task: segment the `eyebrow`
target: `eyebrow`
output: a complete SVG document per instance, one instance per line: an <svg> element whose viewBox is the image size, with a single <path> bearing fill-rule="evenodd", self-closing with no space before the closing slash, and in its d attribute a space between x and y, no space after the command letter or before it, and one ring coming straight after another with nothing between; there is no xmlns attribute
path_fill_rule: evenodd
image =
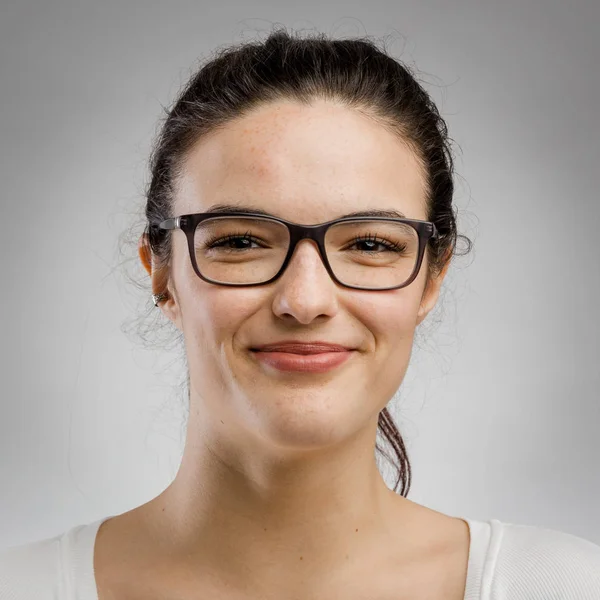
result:
<svg viewBox="0 0 600 600"><path fill-rule="evenodd" d="M247 214L254 213L269 216L276 216L262 209L248 205L224 204L215 204L204 212L213 213L236 212ZM404 219L407 217L401 212L396 210L370 209L372 210L358 211L345 214L336 218L355 217L374 217L397 218Z"/></svg>

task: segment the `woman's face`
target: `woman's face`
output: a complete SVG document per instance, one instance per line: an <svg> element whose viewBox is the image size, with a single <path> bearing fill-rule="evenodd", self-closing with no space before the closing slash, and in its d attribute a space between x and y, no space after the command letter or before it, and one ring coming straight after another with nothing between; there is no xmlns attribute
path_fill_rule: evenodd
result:
<svg viewBox="0 0 600 600"><path fill-rule="evenodd" d="M184 334L190 377L191 403L195 403L205 426L221 436L234 429L280 447L312 449L341 441L373 422L400 386L408 365L416 327L435 304L445 271L425 289L428 256L426 252L418 277L406 288L374 292L344 288L335 283L326 271L314 242L305 240L299 244L284 274L270 285L238 288L213 285L198 278L192 268L184 232L175 229L168 299L159 306ZM309 108L289 101L263 106L199 142L187 156L177 192L174 215L208 211L213 205L226 203L262 209L273 215L299 224L319 224L352 212L373 209L397 210L414 219L427 220L424 185L415 157L393 134L371 120L347 108L319 101ZM250 348L287 339L330 341L357 349L344 364L325 373L282 372L260 362Z"/></svg>

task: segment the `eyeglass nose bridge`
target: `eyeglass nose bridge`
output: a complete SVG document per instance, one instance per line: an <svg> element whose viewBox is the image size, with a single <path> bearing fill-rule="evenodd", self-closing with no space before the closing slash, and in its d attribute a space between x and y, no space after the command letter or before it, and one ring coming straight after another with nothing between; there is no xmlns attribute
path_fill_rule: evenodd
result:
<svg viewBox="0 0 600 600"><path fill-rule="evenodd" d="M291 261L292 256L298 243L306 239L312 240L316 243L322 261L329 275L335 283L343 285L336 277L330 265L326 254L325 245L325 234L331 223L327 223L316 225L303 225L287 223L290 236L288 251L283 262L282 266L276 275L270 281L274 281L282 275Z"/></svg>

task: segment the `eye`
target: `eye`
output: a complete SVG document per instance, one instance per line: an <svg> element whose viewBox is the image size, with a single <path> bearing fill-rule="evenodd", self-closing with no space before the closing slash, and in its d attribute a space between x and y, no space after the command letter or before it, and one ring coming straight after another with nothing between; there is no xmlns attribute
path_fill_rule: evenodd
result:
<svg viewBox="0 0 600 600"><path fill-rule="evenodd" d="M220 248L226 247L227 244L232 244L237 243L241 240L247 244L234 248L226 248L229 249L249 249L249 245L247 243L255 240L255 243L259 243L258 239L246 233L232 234L222 237L217 237L211 240L205 241L205 248Z"/></svg>
<svg viewBox="0 0 600 600"><path fill-rule="evenodd" d="M406 251L406 244L399 244L380 238L378 241L376 236L366 235L368 236L363 236L354 238L351 242L353 244L357 244L362 242L373 245L378 245L383 246L386 250L400 253ZM374 250L371 246L366 252L374 252Z"/></svg>

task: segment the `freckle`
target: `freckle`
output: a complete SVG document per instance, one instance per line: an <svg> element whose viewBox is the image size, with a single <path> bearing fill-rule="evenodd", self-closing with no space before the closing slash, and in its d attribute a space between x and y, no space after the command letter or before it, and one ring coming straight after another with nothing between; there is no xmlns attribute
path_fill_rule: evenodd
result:
<svg viewBox="0 0 600 600"><path fill-rule="evenodd" d="M300 557L300 560L303 560L303 557Z"/></svg>

